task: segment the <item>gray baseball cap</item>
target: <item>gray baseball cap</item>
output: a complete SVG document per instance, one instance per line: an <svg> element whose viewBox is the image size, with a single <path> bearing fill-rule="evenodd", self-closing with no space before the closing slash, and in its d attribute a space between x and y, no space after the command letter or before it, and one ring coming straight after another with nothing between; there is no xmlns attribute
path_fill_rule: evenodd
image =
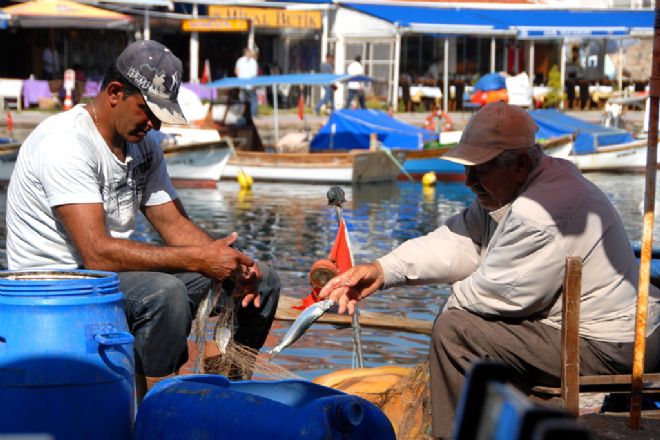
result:
<svg viewBox="0 0 660 440"><path fill-rule="evenodd" d="M527 111L520 107L502 102L494 102L488 104L474 114L465 128L458 144L441 157L447 160L470 166L482 164L496 157L504 151L531 148L535 143L535 134L539 127Z"/></svg>
<svg viewBox="0 0 660 440"><path fill-rule="evenodd" d="M153 40L143 40L132 43L126 47L116 60L116 66L119 72L134 86L139 89L146 103L155 116L163 122L173 124L185 124L186 120L177 99L180 86L182 81L183 71L182 62L167 47Z"/></svg>

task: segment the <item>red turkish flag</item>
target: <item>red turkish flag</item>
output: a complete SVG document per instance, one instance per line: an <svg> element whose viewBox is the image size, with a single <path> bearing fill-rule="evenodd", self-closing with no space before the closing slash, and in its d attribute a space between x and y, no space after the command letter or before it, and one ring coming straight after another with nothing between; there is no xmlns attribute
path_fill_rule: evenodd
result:
<svg viewBox="0 0 660 440"><path fill-rule="evenodd" d="M304 118L304 100L302 94L299 96L298 105L298 116L300 120L303 120Z"/></svg>
<svg viewBox="0 0 660 440"><path fill-rule="evenodd" d="M343 273L353 266L353 259L348 232L343 218L340 219L340 223L334 243L328 258L336 264L340 274ZM296 310L303 310L307 307L319 301L318 294L321 289L313 288L309 295L303 299L300 305L292 307Z"/></svg>
<svg viewBox="0 0 660 440"><path fill-rule="evenodd" d="M341 219L338 231L331 251L329 257L330 260L334 260L336 263L340 273L344 272L353 266L353 259L350 247L348 232L344 220Z"/></svg>
<svg viewBox="0 0 660 440"><path fill-rule="evenodd" d="M204 66L202 76L200 80L201 85L202 84L206 84L210 82L211 82L210 63L210 62L207 58L204 63Z"/></svg>

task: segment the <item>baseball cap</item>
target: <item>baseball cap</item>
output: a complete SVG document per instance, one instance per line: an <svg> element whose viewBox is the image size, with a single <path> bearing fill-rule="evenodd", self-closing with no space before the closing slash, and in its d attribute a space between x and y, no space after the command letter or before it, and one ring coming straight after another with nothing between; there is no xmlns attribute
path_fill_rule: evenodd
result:
<svg viewBox="0 0 660 440"><path fill-rule="evenodd" d="M532 117L523 108L500 101L488 104L474 114L465 128L458 144L441 157L447 160L470 166L478 165L487 162L505 151L531 148L535 143L535 134L538 128Z"/></svg>
<svg viewBox="0 0 660 440"><path fill-rule="evenodd" d="M182 63L167 47L153 40L142 40L132 43L126 47L116 60L116 66L119 72L134 86L140 91L146 103L155 116L164 123L183 124L186 120L177 99L183 73Z"/></svg>

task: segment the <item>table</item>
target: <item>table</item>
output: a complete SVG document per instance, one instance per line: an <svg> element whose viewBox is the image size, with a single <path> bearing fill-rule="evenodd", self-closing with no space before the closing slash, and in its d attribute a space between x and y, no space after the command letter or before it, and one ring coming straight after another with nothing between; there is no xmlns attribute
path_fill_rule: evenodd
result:
<svg viewBox="0 0 660 440"><path fill-rule="evenodd" d="M44 80L23 80L23 98L24 108L29 108L31 104L38 104L40 99L45 98L51 99L51 93L48 81Z"/></svg>
<svg viewBox="0 0 660 440"><path fill-rule="evenodd" d="M194 92L201 100L212 101L217 100L217 91L215 88L207 87L201 84L197 83L183 83L182 86Z"/></svg>
<svg viewBox="0 0 660 440"><path fill-rule="evenodd" d="M99 92L101 84L99 81L98 81L89 80L85 81L85 86L82 98L91 98L95 97L98 92Z"/></svg>

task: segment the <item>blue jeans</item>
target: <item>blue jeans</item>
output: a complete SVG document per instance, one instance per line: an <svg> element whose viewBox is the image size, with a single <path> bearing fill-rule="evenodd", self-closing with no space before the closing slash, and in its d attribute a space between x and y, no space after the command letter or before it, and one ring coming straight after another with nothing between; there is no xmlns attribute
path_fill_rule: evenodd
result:
<svg viewBox="0 0 660 440"><path fill-rule="evenodd" d="M257 116L258 108L258 99L257 94L255 89L242 89L240 92L240 98L242 101L249 102L251 114L252 118L253 117Z"/></svg>
<svg viewBox="0 0 660 440"><path fill-rule="evenodd" d="M212 284L211 280L197 273L188 272L171 274L156 272L119 272L119 287L125 297L124 308L130 332L135 336L136 374L154 377L161 377L176 372L188 359L188 351L187 340L197 308L207 293ZM237 328L233 341L258 349L262 347L272 324L279 300L280 282L277 273L267 265L259 263L262 271L262 280L259 287L262 307L258 309L252 304L237 311ZM223 294L230 294L233 287L230 283L223 283Z"/></svg>
<svg viewBox="0 0 660 440"><path fill-rule="evenodd" d="M315 112L318 114L321 108L324 104L328 104L328 108L332 110L334 109L333 100L334 102L334 93L331 85L327 86L324 86L324 92L323 96L317 103L315 107Z"/></svg>
<svg viewBox="0 0 660 440"><path fill-rule="evenodd" d="M346 102L344 108L349 109L353 100L357 97L358 99L358 108L366 109L364 90L354 89L348 89L348 94Z"/></svg>

